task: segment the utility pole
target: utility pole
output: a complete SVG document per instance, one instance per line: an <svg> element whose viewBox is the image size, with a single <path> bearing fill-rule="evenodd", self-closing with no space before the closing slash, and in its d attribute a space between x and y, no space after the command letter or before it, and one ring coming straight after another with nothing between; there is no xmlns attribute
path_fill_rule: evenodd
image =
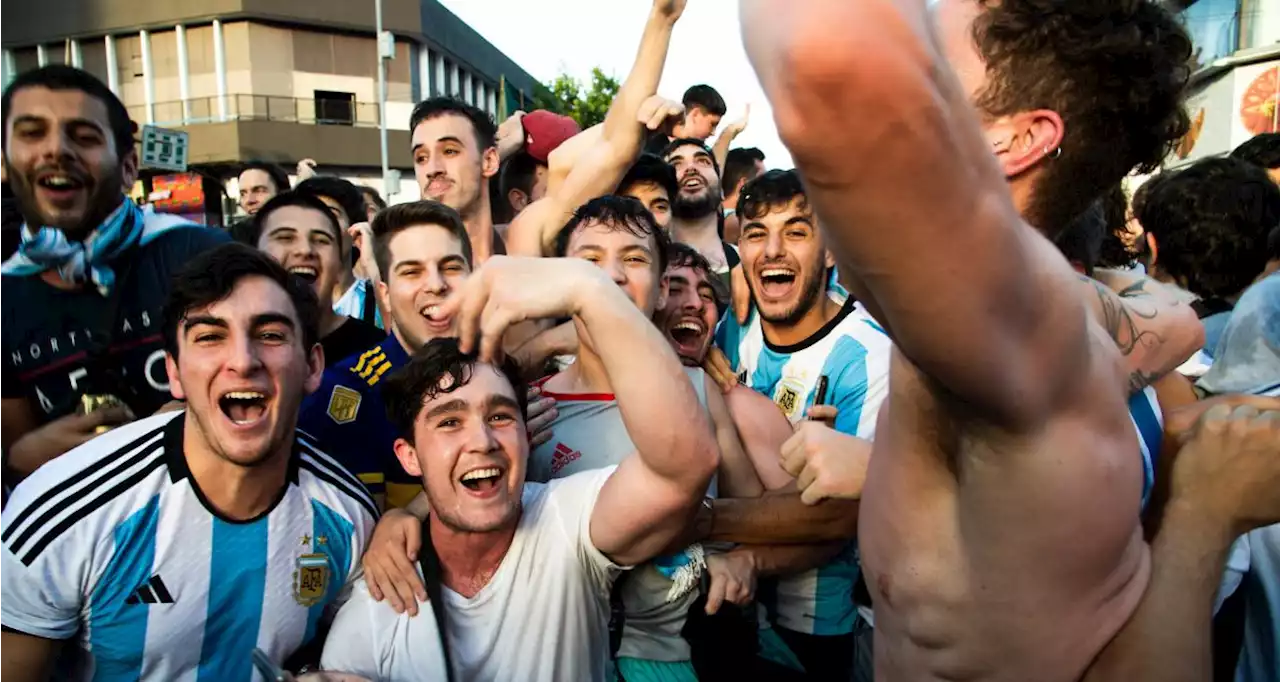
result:
<svg viewBox="0 0 1280 682"><path fill-rule="evenodd" d="M384 196L389 197L397 193L399 188L398 172L393 179L389 167L387 122L386 109L387 102L386 61L395 57L394 36L389 32L384 32L382 11L383 7L383 0L375 0L375 28L377 35L376 41L378 53L377 70L378 104L379 129L381 160L381 168Z"/></svg>

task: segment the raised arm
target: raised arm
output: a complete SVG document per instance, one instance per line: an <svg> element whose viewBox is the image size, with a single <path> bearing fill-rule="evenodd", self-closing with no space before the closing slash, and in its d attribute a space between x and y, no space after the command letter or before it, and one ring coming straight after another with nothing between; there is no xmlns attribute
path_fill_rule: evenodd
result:
<svg viewBox="0 0 1280 682"><path fill-rule="evenodd" d="M992 421L1013 426L1036 422L1064 393L1059 389L1087 357L1084 305L1072 288L1074 273L1053 245L1022 223L966 97L934 43L924 1L801 2L754 0L742 2L744 41L750 59L773 106L778 131L805 178L808 193L841 266L861 281L901 351L940 385ZM848 159L876 159L874 164L849 164Z"/></svg>
<svg viewBox="0 0 1280 682"><path fill-rule="evenodd" d="M556 234L578 206L593 198L613 192L641 150L646 129L639 122L642 107L656 92L666 58L673 27L684 10L685 0L655 0L644 29L634 64L613 100L603 123L580 134L565 144L570 147L558 156L553 152L550 165L557 168L551 171L556 186L549 186L548 196L529 206L509 227L511 253L518 255L550 255ZM558 179L567 158L574 164L561 183Z"/></svg>
<svg viewBox="0 0 1280 682"><path fill-rule="evenodd" d="M591 517L591 538L597 548L618 563L635 564L655 556L688 525L718 465L718 452L711 421L699 403L693 386L666 339L604 271L585 260L573 258L551 259L494 257L472 275L455 296L442 305L442 314L456 316L460 347L467 353L478 344L482 358L494 358L507 327L528 319L571 316L591 340L612 386L623 422L637 452L624 460L603 487Z"/></svg>

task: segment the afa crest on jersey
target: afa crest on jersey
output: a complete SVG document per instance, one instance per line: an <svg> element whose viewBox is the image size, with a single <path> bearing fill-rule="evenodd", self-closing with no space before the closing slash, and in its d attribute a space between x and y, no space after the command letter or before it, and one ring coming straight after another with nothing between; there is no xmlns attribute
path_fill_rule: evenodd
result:
<svg viewBox="0 0 1280 682"><path fill-rule="evenodd" d="M338 424L345 424L353 422L356 418L362 398L360 393L352 389L338 385L333 388L328 405L327 412L331 419Z"/></svg>
<svg viewBox="0 0 1280 682"><path fill-rule="evenodd" d="M297 558L293 578L293 590L295 601L305 607L309 607L322 601L326 594L330 576L329 561L327 555L323 553L302 554Z"/></svg>
<svg viewBox="0 0 1280 682"><path fill-rule="evenodd" d="M785 379L777 385L774 396L774 401L782 411L789 419L793 418L797 411L802 408L802 397L804 393L804 387L798 382L792 379Z"/></svg>

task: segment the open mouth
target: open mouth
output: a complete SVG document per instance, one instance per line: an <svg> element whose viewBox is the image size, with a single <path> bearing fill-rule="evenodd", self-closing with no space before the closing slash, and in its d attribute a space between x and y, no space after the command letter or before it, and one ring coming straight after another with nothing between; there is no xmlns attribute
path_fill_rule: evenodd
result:
<svg viewBox="0 0 1280 682"><path fill-rule="evenodd" d="M265 394L255 391L234 391L224 394L218 401L219 407L231 422L239 426L245 426L255 423L265 415L267 407L267 398Z"/></svg>
<svg viewBox="0 0 1280 682"><path fill-rule="evenodd" d="M790 290L796 279L796 273L789 268L772 267L764 269L760 272L761 292L767 298L779 298L786 295Z"/></svg>
<svg viewBox="0 0 1280 682"><path fill-rule="evenodd" d="M448 191L451 185L451 182L447 180L432 180L426 188L429 195L441 195Z"/></svg>
<svg viewBox="0 0 1280 682"><path fill-rule="evenodd" d="M672 339L682 346L694 346L702 341L705 331L701 325L690 321L683 321L670 328L670 334Z"/></svg>
<svg viewBox="0 0 1280 682"><path fill-rule="evenodd" d="M680 187L682 191L695 191L701 189L707 185L700 177L693 176L688 178L687 178L681 182Z"/></svg>
<svg viewBox="0 0 1280 682"><path fill-rule="evenodd" d="M78 178L70 174L58 172L56 173L48 173L40 175L37 179L36 184L43 189L58 194L74 192L84 188L84 182Z"/></svg>
<svg viewBox="0 0 1280 682"><path fill-rule="evenodd" d="M499 467L485 467L471 470L465 473L459 480L462 485L470 490L478 492L488 492L496 490L500 484L504 473L503 469Z"/></svg>
<svg viewBox="0 0 1280 682"><path fill-rule="evenodd" d="M298 277L309 283L314 283L318 278L318 271L315 267L300 265L288 268L289 273Z"/></svg>
<svg viewBox="0 0 1280 682"><path fill-rule="evenodd" d="M433 327L442 328L446 328L450 326L451 322L451 318L443 314L438 303L434 303L422 307L419 311L420 315Z"/></svg>

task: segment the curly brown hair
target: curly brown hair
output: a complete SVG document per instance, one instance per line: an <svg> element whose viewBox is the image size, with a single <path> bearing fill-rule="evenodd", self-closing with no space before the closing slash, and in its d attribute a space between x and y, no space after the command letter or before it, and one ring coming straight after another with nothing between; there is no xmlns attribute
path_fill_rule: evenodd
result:
<svg viewBox="0 0 1280 682"><path fill-rule="evenodd" d="M1133 170L1148 172L1155 170L1190 126L1182 103L1191 68L1192 43L1186 31L1170 11L1150 0L978 0L984 8L973 24L974 39L987 68L987 83L977 95L974 103L988 115L997 117L1037 109L1050 109L1060 114L1065 128L1060 155L1046 163L1025 217L1050 237L1058 233L1103 192Z"/></svg>

